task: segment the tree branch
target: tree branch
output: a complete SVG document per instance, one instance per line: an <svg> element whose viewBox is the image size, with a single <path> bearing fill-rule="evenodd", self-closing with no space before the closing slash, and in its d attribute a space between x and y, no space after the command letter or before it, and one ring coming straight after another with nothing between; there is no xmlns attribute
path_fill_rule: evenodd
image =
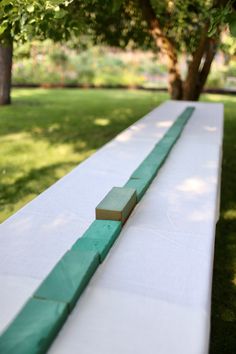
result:
<svg viewBox="0 0 236 354"><path fill-rule="evenodd" d="M148 26L149 30L150 33L153 38L163 54L166 55L172 59L170 60L176 60L177 62L177 57L175 49L170 41L165 35L162 30L160 23L154 11L150 2L150 0L139 0L143 16Z"/></svg>
<svg viewBox="0 0 236 354"><path fill-rule="evenodd" d="M189 64L187 73L184 85L184 99L189 99L189 94L191 90L193 90L194 86L197 83L199 74L199 69L201 62L203 56L209 41L209 39L207 35L209 26L207 23L206 25L202 31L198 47L192 55L192 59L190 63Z"/></svg>
<svg viewBox="0 0 236 354"><path fill-rule="evenodd" d="M205 60L201 70L199 74L199 85L200 91L202 90L206 82L208 75L210 71L211 65L216 53L217 49L217 41L212 38L209 41L207 50L206 51Z"/></svg>

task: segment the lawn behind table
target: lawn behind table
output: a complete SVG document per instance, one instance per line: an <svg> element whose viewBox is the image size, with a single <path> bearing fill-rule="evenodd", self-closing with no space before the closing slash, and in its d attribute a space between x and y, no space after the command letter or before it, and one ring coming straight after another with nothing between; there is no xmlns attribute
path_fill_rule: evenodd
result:
<svg viewBox="0 0 236 354"><path fill-rule="evenodd" d="M0 223L68 172L74 167L123 130L169 97L167 94L132 90L87 90L65 89L52 90L38 89L19 89L13 91L13 106L0 107ZM236 97L219 95L203 95L202 100L209 102L223 102L225 106L225 127L221 206L221 217L217 227L215 266L213 289L213 298L211 354L233 354L236 347L236 266L235 262L236 240L236 187L235 183L236 167Z"/></svg>

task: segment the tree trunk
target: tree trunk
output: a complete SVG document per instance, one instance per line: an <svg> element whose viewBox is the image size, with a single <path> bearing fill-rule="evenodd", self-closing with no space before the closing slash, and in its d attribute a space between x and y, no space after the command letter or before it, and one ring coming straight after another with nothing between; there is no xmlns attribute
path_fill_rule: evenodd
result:
<svg viewBox="0 0 236 354"><path fill-rule="evenodd" d="M169 69L168 86L168 92L169 92L172 99L175 100L181 100L183 97L183 87L182 82L178 68L175 64L173 67L174 68Z"/></svg>
<svg viewBox="0 0 236 354"><path fill-rule="evenodd" d="M220 31L218 27L216 38L209 38L208 35L209 23L206 24L202 31L198 47L192 55L192 59L188 67L187 77L183 83L178 66L178 59L176 49L172 42L164 33L153 8L150 0L139 0L140 7L142 12L142 15L148 26L149 32L153 39L156 45L160 50L162 54L166 56L169 75L169 92L172 99L181 100L191 100L195 101L199 99L202 90L205 84L215 55ZM213 8L217 8L226 4L228 0L214 0Z"/></svg>
<svg viewBox="0 0 236 354"><path fill-rule="evenodd" d="M140 6L142 11L142 15L148 26L149 31L156 45L161 51L163 55L167 58L167 64L169 75L169 92L172 99L181 100L183 95L183 90L181 76L179 71L177 54L174 46L170 40L165 35L162 30L161 26L149 0L139 0Z"/></svg>
<svg viewBox="0 0 236 354"><path fill-rule="evenodd" d="M183 87L184 87L183 92L183 100L190 100L194 101L198 100L205 84L211 67L212 62L216 53L217 46L217 42L215 39L206 37L204 41L204 49L200 44L196 52L194 53L193 58L189 66L188 71Z"/></svg>
<svg viewBox="0 0 236 354"><path fill-rule="evenodd" d="M6 105L11 103L11 98L10 94L11 90L11 81L12 67L13 45L12 41L8 41L10 42L0 43L0 105Z"/></svg>

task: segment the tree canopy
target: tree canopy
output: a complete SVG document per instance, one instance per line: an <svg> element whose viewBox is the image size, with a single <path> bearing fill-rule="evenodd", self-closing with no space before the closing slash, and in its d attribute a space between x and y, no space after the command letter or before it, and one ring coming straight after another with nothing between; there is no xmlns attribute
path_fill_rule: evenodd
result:
<svg viewBox="0 0 236 354"><path fill-rule="evenodd" d="M73 16L80 14L84 23L94 36L95 42L106 42L111 45L125 47L128 45L146 48L155 48L147 19L147 16L155 16L159 23L159 26L164 36L174 43L177 50L191 53L196 49L199 43L201 32L207 28L208 35L212 36L216 33L219 26L224 26L230 22L233 33L234 31L233 20L236 19L232 10L232 4L230 1L198 0L165 0L161 1L149 0L105 0L101 1L97 0L75 0L71 5Z"/></svg>
<svg viewBox="0 0 236 354"><path fill-rule="evenodd" d="M17 40L28 40L32 38L51 38L55 40L67 39L72 35L89 34L95 43L104 43L122 48L129 47L138 47L144 49L151 49L165 56L169 72L169 90L172 98L192 100L198 99L206 80L217 49L220 44L220 33L228 26L232 34L236 36L236 23L235 0L102 0L13 0L2 0L0 4L0 41ZM188 68L184 80L179 68L178 59L179 53L186 55Z"/></svg>
<svg viewBox="0 0 236 354"><path fill-rule="evenodd" d="M177 50L189 52L193 52L198 45L202 30L205 30L207 23L207 32L210 37L215 34L219 26L229 25L232 35L236 35L236 25L235 1L225 0L166 0L160 1L152 0L40 0L2 0L0 4L0 34L2 38L10 35L15 40L27 40L33 38L52 38L56 40L67 39L73 33L90 33L96 42L106 42L111 45L124 47L128 45L145 48L156 48L152 40L148 24L145 18L149 7L158 20L164 35L174 42Z"/></svg>

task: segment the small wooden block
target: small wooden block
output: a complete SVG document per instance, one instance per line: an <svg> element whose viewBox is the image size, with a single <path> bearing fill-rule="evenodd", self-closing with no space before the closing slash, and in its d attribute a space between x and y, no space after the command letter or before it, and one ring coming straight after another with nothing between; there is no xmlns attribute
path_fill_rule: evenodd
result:
<svg viewBox="0 0 236 354"><path fill-rule="evenodd" d="M170 129L173 127L179 127L183 128L188 121L192 114L195 109L195 107L189 106L181 113L173 124L171 128Z"/></svg>
<svg viewBox="0 0 236 354"><path fill-rule="evenodd" d="M172 139L172 143L171 141L172 146L174 145L180 136L183 130L185 124L183 125L173 125L163 138L163 141L165 141L169 139Z"/></svg>
<svg viewBox="0 0 236 354"><path fill-rule="evenodd" d="M143 196L148 188L150 184L150 181L147 179L136 179L130 178L126 184L125 183L125 187L132 188L136 189L137 199L139 202Z"/></svg>
<svg viewBox="0 0 236 354"><path fill-rule="evenodd" d="M158 166L153 163L154 162L150 163L149 162L144 160L139 166L133 173L130 178L135 179L144 179L150 183L152 182L156 175L158 170Z"/></svg>
<svg viewBox="0 0 236 354"><path fill-rule="evenodd" d="M100 261L102 261L101 258L101 254L103 254L104 248L103 242L99 240L95 241L91 239L83 237L79 238L81 239L78 239L72 248L72 250L87 251L91 251L95 252L99 254Z"/></svg>
<svg viewBox="0 0 236 354"><path fill-rule="evenodd" d="M162 138L155 146L149 155L153 154L157 156L165 157L168 153L169 152L169 148L166 143L163 143L163 139L165 138Z"/></svg>
<svg viewBox="0 0 236 354"><path fill-rule="evenodd" d="M104 260L112 245L113 244L109 244L109 242L97 239L92 239L84 237L82 237L76 242L76 246L75 244L72 249L77 249L81 251L94 251L98 253L99 255L100 262L102 262Z"/></svg>
<svg viewBox="0 0 236 354"><path fill-rule="evenodd" d="M190 118L193 113L195 109L195 107L193 106L188 106L179 117L183 117L181 118L186 120L186 121Z"/></svg>
<svg viewBox="0 0 236 354"><path fill-rule="evenodd" d="M120 232L123 224L119 221L107 220L95 220L86 231L81 238L76 241L72 248L73 249L89 250L93 250L99 253L101 263L104 259L118 236Z"/></svg>
<svg viewBox="0 0 236 354"><path fill-rule="evenodd" d="M111 239L111 237L114 241L118 236L121 230L122 226L121 222L120 221L106 220L95 220L85 232L83 237L88 237L94 239L103 239L101 240L107 239Z"/></svg>
<svg viewBox="0 0 236 354"><path fill-rule="evenodd" d="M126 220L137 202L136 192L135 189L122 187L113 187L109 193L106 196L99 204L96 208L96 220L110 220L121 221L123 224Z"/></svg>
<svg viewBox="0 0 236 354"><path fill-rule="evenodd" d="M188 121L192 114L195 109L195 107L187 107L178 117L171 127L170 128L165 135L162 140L167 137L175 137L176 139L177 140L181 133L184 127Z"/></svg>
<svg viewBox="0 0 236 354"><path fill-rule="evenodd" d="M54 302L54 301L31 298L21 310L17 316L6 330L0 337L0 353L5 354L40 354L45 353L67 318L68 313L66 304L59 302Z"/></svg>
<svg viewBox="0 0 236 354"><path fill-rule="evenodd" d="M171 131L165 134L163 138L161 140L157 145L156 147L162 147L163 149L166 148L168 154L173 146L177 140L179 136L179 132L178 134L175 128L175 131Z"/></svg>
<svg viewBox="0 0 236 354"><path fill-rule="evenodd" d="M36 291L33 297L44 299L52 300L65 303L68 305L68 309L71 310L74 306L79 297L95 271L99 263L99 256L97 252L92 250L88 251L77 249L68 251L56 265Z"/></svg>
<svg viewBox="0 0 236 354"><path fill-rule="evenodd" d="M156 146L145 159L143 162L144 163L153 164L156 168L156 172L158 171L164 162L170 150L162 146Z"/></svg>

